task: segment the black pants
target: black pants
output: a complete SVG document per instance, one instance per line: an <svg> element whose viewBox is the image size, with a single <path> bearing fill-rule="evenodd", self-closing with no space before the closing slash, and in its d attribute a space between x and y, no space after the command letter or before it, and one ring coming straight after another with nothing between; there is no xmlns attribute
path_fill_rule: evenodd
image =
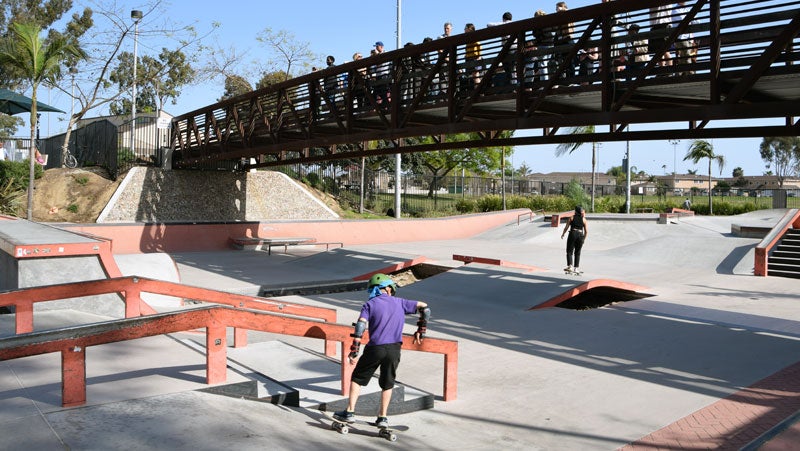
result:
<svg viewBox="0 0 800 451"><path fill-rule="evenodd" d="M580 263L580 258L582 246L583 246L585 237L583 231L578 229L571 229L567 241L567 246L566 250L568 266L573 266L573 253L574 255L574 267L579 267Z"/></svg>

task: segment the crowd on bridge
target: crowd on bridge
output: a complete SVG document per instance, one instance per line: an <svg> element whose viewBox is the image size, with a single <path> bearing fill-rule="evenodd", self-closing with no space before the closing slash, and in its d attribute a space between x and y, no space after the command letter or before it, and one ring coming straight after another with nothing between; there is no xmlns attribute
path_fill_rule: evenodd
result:
<svg viewBox="0 0 800 451"><path fill-rule="evenodd" d="M597 46L580 49L569 59L570 50L576 43L575 25L571 22L552 27L533 29L526 33L520 58L517 40L513 39L503 57L499 57L499 45L485 52L480 42L467 43L459 57L454 85L460 94L468 93L480 84L489 67L496 64L490 83L493 88L523 86L529 90L538 82L554 78L570 83L587 85L593 81L592 76L598 72L602 63ZM671 28L676 26L689 12L685 1L649 8L649 24L639 19L633 20L628 12L612 17L611 72L618 78L633 78L654 56L658 59L656 67L669 67L675 63L683 67L684 71L671 71L670 75L691 73L688 66L696 61L697 44L690 30L680 35L673 44L667 45L666 38ZM353 102L356 110L366 106L368 92L379 108L386 109L391 102L392 65L390 61L361 68L354 74L329 75L323 80L322 91L331 104L343 100L345 88L352 83ZM435 99L444 95L450 85L450 73L446 66L452 56L442 50L401 59L400 97L404 102L413 99L422 88L422 78L441 62L426 90L426 99ZM513 19L512 12L504 12L500 22L487 23L487 28L510 23ZM377 41L368 56L383 54L386 48L382 41ZM452 36L454 25L447 21L438 40ZM569 10L565 1L556 2L555 14ZM641 23L649 28L648 39L639 38ZM472 22L464 25L464 33L474 32L477 28ZM327 68L335 66L336 58L330 54L326 59ZM360 51L351 55L354 62L364 58ZM546 12L540 9L534 13L534 17L546 16ZM521 61L525 67L518 73L517 65ZM430 37L425 37L423 44L434 40ZM404 47L413 47L415 43L407 42ZM499 44L506 45L507 36ZM606 3L614 0L601 0Z"/></svg>

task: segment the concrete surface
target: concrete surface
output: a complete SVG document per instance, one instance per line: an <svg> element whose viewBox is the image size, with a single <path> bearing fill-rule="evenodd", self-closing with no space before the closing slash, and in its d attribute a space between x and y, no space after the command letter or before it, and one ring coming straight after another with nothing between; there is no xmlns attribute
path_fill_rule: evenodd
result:
<svg viewBox="0 0 800 451"><path fill-rule="evenodd" d="M179 342L200 337L182 334L88 350L89 405L65 410L58 406L58 357L44 356L0 363L0 447L7 449L277 449L537 449L558 450L619 449L731 398L739 399L752 386L800 362L800 303L797 279L752 277L753 247L759 240L732 236L731 223L739 221L777 222L781 210L739 216L681 218L676 224L589 217L589 232L582 258L583 277L563 275L565 242L559 238L561 230L540 222L505 225L468 239L427 241L351 246L326 253L303 250L275 253L239 251L172 254L183 283L240 292L262 286L352 278L396 260L421 256L456 268L399 289L399 296L427 301L433 309L430 335L459 340L458 400L436 403L434 409L394 416L389 421L410 427L393 445L367 430L339 436L321 412L232 398L198 391L208 388L195 373L202 356ZM561 309L525 310L579 283L596 278L612 278L648 287L654 297L583 311ZM408 387L442 396L442 357L405 352L397 378ZM337 308L340 324L353 322L365 298L362 292L289 297L285 299ZM321 352L320 341L250 332L251 346L241 352L257 360L262 344L278 339L299 349ZM451 260L452 254L473 255L547 268L536 272L486 265L459 266ZM697 430L706 437L701 448L731 448L730 435L710 425ZM735 426L737 433L761 426L763 415L753 414ZM313 364L305 383L330 383L330 377ZM789 396L799 400L800 389L789 385L773 399ZM310 364L288 358L285 364L298 369ZM231 369L228 383L244 377ZM406 332L414 332L414 319L408 318ZM786 427L785 435L798 429Z"/></svg>

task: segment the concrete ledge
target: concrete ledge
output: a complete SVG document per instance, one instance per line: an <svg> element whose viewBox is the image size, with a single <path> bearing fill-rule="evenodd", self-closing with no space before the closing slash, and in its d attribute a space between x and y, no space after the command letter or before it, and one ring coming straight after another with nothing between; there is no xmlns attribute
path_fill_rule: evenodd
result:
<svg viewBox="0 0 800 451"><path fill-rule="evenodd" d="M466 264L475 263L479 263L527 270L530 271L545 271L546 269L530 265L506 261L498 259L461 255L454 254L452 257L453 260L464 262Z"/></svg>
<svg viewBox="0 0 800 451"><path fill-rule="evenodd" d="M745 238L754 238L763 239L771 231L772 227L766 226L740 225L742 224L731 224L731 231L732 235Z"/></svg>
<svg viewBox="0 0 800 451"><path fill-rule="evenodd" d="M518 214L529 209L516 209L505 211L427 219L343 220L323 220L256 222L194 223L140 223L118 224L63 224L65 230L85 232L114 241L114 253L164 252L192 252L226 250L230 249L230 237L253 237L268 236L291 237L314 237L318 243L340 243L344 246L401 242L444 240L468 238L498 227L516 223Z"/></svg>

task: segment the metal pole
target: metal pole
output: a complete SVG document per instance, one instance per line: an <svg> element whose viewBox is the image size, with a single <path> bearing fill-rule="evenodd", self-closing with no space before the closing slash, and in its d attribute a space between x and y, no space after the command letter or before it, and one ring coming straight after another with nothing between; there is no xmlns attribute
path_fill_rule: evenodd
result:
<svg viewBox="0 0 800 451"><path fill-rule="evenodd" d="M137 10L131 10L131 17L134 21L134 25L135 29L134 34L133 70L132 102L132 118L131 127L130 148L132 153L135 154L135 139L134 139L136 123L137 84L137 76L138 30L139 22L143 16L141 11Z"/></svg>
<svg viewBox="0 0 800 451"><path fill-rule="evenodd" d="M400 194L401 176L401 154L397 153L395 156L395 177L396 181L395 186L395 206L394 210L396 219L401 217L401 198ZM401 22L402 10L402 0L397 0L396 27L396 49L401 49L401 30L402 26ZM393 101L397 101L400 99L396 99Z"/></svg>
<svg viewBox="0 0 800 451"><path fill-rule="evenodd" d="M630 141L626 141L626 159L627 163L626 174L626 213L630 214L631 200L631 172L630 145Z"/></svg>
<svg viewBox="0 0 800 451"><path fill-rule="evenodd" d="M506 200L505 177L505 147L502 148L501 171L501 185L502 203L502 207L505 212L506 208Z"/></svg>

